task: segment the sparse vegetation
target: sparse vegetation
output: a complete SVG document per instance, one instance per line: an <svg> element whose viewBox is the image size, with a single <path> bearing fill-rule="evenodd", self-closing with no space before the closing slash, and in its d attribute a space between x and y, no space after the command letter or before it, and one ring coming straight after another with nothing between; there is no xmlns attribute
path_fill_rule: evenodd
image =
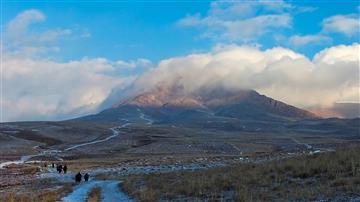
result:
<svg viewBox="0 0 360 202"><path fill-rule="evenodd" d="M30 130L21 130L16 133L12 134L14 137L23 139L33 141L44 143L49 146L56 145L56 144L60 144L62 143L61 141L54 138L45 136L43 135L37 134L37 133Z"/></svg>
<svg viewBox="0 0 360 202"><path fill-rule="evenodd" d="M324 153L305 156L300 156L289 159L256 164L250 163L215 169L190 172L180 172L128 177L125 181L122 188L141 201L153 201L179 199L189 199L193 200L200 199L204 200L217 201L221 199L228 200L244 201L301 200L314 200L341 197L343 201L347 197L359 197L360 189L360 145L352 145L345 148L340 148L335 152Z"/></svg>
<svg viewBox="0 0 360 202"><path fill-rule="evenodd" d="M67 184L58 189L46 190L40 191L42 190L32 192L30 193L22 193L8 192L4 194L5 195L0 197L0 201L11 202L52 202L60 200L64 193L70 192L72 189L70 184Z"/></svg>

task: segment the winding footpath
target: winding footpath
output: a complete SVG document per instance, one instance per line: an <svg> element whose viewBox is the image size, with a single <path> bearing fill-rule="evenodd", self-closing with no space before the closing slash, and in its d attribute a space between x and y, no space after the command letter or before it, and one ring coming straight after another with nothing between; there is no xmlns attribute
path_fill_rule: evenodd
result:
<svg viewBox="0 0 360 202"><path fill-rule="evenodd" d="M147 125L152 125L154 121L153 119L147 118L146 117L146 116L138 107L137 110L140 114L139 118L140 116L140 120L141 119L145 120Z"/></svg>
<svg viewBox="0 0 360 202"><path fill-rule="evenodd" d="M64 152L72 150L77 148L86 146L99 143L104 142L116 137L120 135L119 129L123 128L131 124L129 123L122 124L124 125L111 128L109 129L112 131L112 135L109 136L103 139L93 141L79 144L77 144L68 148L64 149L63 151L59 150L46 150L41 152L37 154L31 155L25 155L20 158L20 160L9 161L1 163L0 164L0 169L4 169L7 166L13 164L20 165L25 163L31 159L31 158L41 156L50 155ZM58 160L63 160L60 158L58 158Z"/></svg>
<svg viewBox="0 0 360 202"><path fill-rule="evenodd" d="M25 155L20 158L20 160L9 161L1 163L0 164L0 169L4 169L7 166L13 164L19 165L23 164L28 161L32 158L34 157L47 155L62 152L58 150L46 150L37 154L31 155ZM58 160L62 160L62 158L59 158L57 157Z"/></svg>
<svg viewBox="0 0 360 202"><path fill-rule="evenodd" d="M4 169L4 167L5 167L12 164L17 164L15 165L23 164L31 158L37 156L38 156L38 154L36 155L28 155L22 156L20 160L10 161L5 162L1 163L0 164L0 169Z"/></svg>
<svg viewBox="0 0 360 202"><path fill-rule="evenodd" d="M118 130L127 126L131 124L130 123L126 123L122 125L117 127L111 128L109 129L111 130L113 134L112 135L107 137L103 139L93 141L80 144L75 145L65 149L64 151L67 151L75 149L81 147L90 145L103 142L107 141L118 136L121 133Z"/></svg>

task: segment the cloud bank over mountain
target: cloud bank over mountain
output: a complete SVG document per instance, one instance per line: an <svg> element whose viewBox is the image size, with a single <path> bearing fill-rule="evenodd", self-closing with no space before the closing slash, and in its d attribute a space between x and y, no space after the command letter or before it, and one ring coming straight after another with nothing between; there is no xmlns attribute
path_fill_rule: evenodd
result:
<svg viewBox="0 0 360 202"><path fill-rule="evenodd" d="M315 55L314 59L310 59L289 49L278 47L265 50L250 46L240 46L232 45L215 47L211 52L200 54L193 54L182 57L171 58L160 61L158 65L154 68L140 76L135 82L131 89L136 94L143 91L147 91L160 85L167 86L182 86L186 94L195 91L204 87L215 87L219 86L231 89L254 89L264 94L274 98L299 107L307 107L319 105L324 106L331 106L334 102L347 101L359 102L359 52L360 44L355 44L347 46L342 45L329 48L322 51ZM119 97L115 98L111 98L113 101L121 99L122 90Z"/></svg>

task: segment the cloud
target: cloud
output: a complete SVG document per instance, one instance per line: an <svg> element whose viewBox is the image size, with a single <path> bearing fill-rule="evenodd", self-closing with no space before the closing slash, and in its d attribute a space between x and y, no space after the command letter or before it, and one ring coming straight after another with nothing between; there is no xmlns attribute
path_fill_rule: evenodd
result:
<svg viewBox="0 0 360 202"><path fill-rule="evenodd" d="M360 46L358 45L347 46L345 45L341 45L333 47L327 48L321 51L314 56L314 60L318 63L334 64L338 62L343 60L344 61L358 63L360 58Z"/></svg>
<svg viewBox="0 0 360 202"><path fill-rule="evenodd" d="M332 42L332 38L330 38L330 37L318 34L314 35L295 35L290 37L289 39L289 43L293 46L299 47L301 46L305 46L309 44L328 44Z"/></svg>
<svg viewBox="0 0 360 202"><path fill-rule="evenodd" d="M22 34L23 33L27 31L28 26L34 23L45 21L46 17L43 13L38 10L32 9L29 10L27 10L20 13L13 19L9 22L7 29L8 32L14 35Z"/></svg>
<svg viewBox="0 0 360 202"><path fill-rule="evenodd" d="M210 8L206 16L202 17L199 13L192 15L188 15L184 18L179 20L177 24L181 26L189 26L201 28L204 31L202 36L217 40L234 41L249 42L254 41L265 34L268 34L275 30L279 31L279 29L291 28L292 17L287 11L294 10L293 6L282 1L268 2L268 1L236 2L229 2L217 1L211 3Z"/></svg>
<svg viewBox="0 0 360 202"><path fill-rule="evenodd" d="M343 34L350 37L351 36L355 36L359 34L360 24L360 22L357 14L351 14L347 15L338 15L332 16L327 18L322 21L323 29L324 32L334 32Z"/></svg>
<svg viewBox="0 0 360 202"><path fill-rule="evenodd" d="M72 30L68 29L62 29L58 28L53 30L46 30L42 32L37 32L33 30L35 29L30 29L31 25L45 21L46 17L41 11L33 9L29 9L31 10L26 10L20 13L13 19L7 24L5 34L4 32L4 37L6 41L6 45L8 49L16 49L19 51L20 48L25 48L30 46L33 47L37 47L41 48L42 45L46 43L53 42L59 39L60 37L72 34Z"/></svg>
<svg viewBox="0 0 360 202"><path fill-rule="evenodd" d="M194 54L182 57L171 58L160 61L156 67L145 73L141 77L137 79L133 86L135 94L152 89L159 85L181 85L186 93L190 93L198 90L204 87L219 86L231 89L254 89L266 95L293 105L301 107L322 106L329 106L338 101L345 100L350 100L359 102L359 43L347 46L343 45L325 49L317 54L313 60L309 59L305 56L288 49L279 47L268 49L263 51L258 48L250 46L242 46L232 45L215 47L210 53Z"/></svg>
<svg viewBox="0 0 360 202"><path fill-rule="evenodd" d="M111 92L113 88L122 88L130 83L136 78L136 75L126 75L118 74L118 70L122 68L121 66L129 66L136 69L135 65L140 65L139 63L133 62L128 63L124 61L112 61L102 58L86 58L79 60L64 62L59 62L43 59L37 59L5 53L3 60L3 73L2 77L3 87L3 97L1 105L4 110L4 121L35 120L56 120L75 117L97 111L99 105L106 99Z"/></svg>
<svg viewBox="0 0 360 202"><path fill-rule="evenodd" d="M40 120L58 120L72 118L97 111L99 106L108 96L111 92L113 88L122 88L130 83L135 79L139 72L151 66L151 61L144 59L140 59L129 61L113 61L103 58L85 58L77 60L60 62L49 59L49 52L59 52L60 48L52 44L62 37L73 34L73 30L57 28L49 30L40 31L35 27L31 27L32 24L42 22L47 18L41 11L32 9L20 13L5 26L5 45L1 43L2 57L2 72L1 76L3 92L0 105L3 112L3 116L1 121Z"/></svg>
<svg viewBox="0 0 360 202"><path fill-rule="evenodd" d="M120 61L122 60L118 61L115 62L116 66L121 68L128 69L132 69L140 67L148 67L152 65L151 61L143 58L139 58L141 59L133 60L128 62Z"/></svg>

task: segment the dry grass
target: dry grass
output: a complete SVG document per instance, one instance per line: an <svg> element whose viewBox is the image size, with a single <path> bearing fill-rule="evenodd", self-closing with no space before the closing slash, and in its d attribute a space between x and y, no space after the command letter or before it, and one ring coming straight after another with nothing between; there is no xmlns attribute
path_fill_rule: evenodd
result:
<svg viewBox="0 0 360 202"><path fill-rule="evenodd" d="M33 141L45 143L46 145L50 146L63 143L61 141L54 138L45 136L37 133L30 130L21 130L17 133L12 134L12 136L23 139Z"/></svg>
<svg viewBox="0 0 360 202"><path fill-rule="evenodd" d="M8 169L0 169L0 189L3 189L15 186L26 184L30 182L34 179L34 175L38 172L39 172L39 168L35 166L29 165L23 166L15 165L11 165L6 168Z"/></svg>
<svg viewBox="0 0 360 202"><path fill-rule="evenodd" d="M21 193L21 194L13 192L9 192L4 194L4 196L0 196L0 201L11 202L50 202L59 201L64 194L69 192L72 190L71 185L66 185L58 189L41 191L36 191L29 193Z"/></svg>
<svg viewBox="0 0 360 202"><path fill-rule="evenodd" d="M335 197L357 196L360 191L360 145L343 148L339 148L337 152L317 154L317 155L295 157L291 159L269 162L261 164L244 164L228 167L190 172L182 172L162 174L155 174L129 177L125 181L123 187L130 195L134 196L141 201L152 201L181 199L217 201L222 200L249 201L265 201L310 200L325 199Z"/></svg>
<svg viewBox="0 0 360 202"><path fill-rule="evenodd" d="M100 187L96 187L94 188L93 188L90 192L88 196L87 202L100 202L101 200L101 189Z"/></svg>

